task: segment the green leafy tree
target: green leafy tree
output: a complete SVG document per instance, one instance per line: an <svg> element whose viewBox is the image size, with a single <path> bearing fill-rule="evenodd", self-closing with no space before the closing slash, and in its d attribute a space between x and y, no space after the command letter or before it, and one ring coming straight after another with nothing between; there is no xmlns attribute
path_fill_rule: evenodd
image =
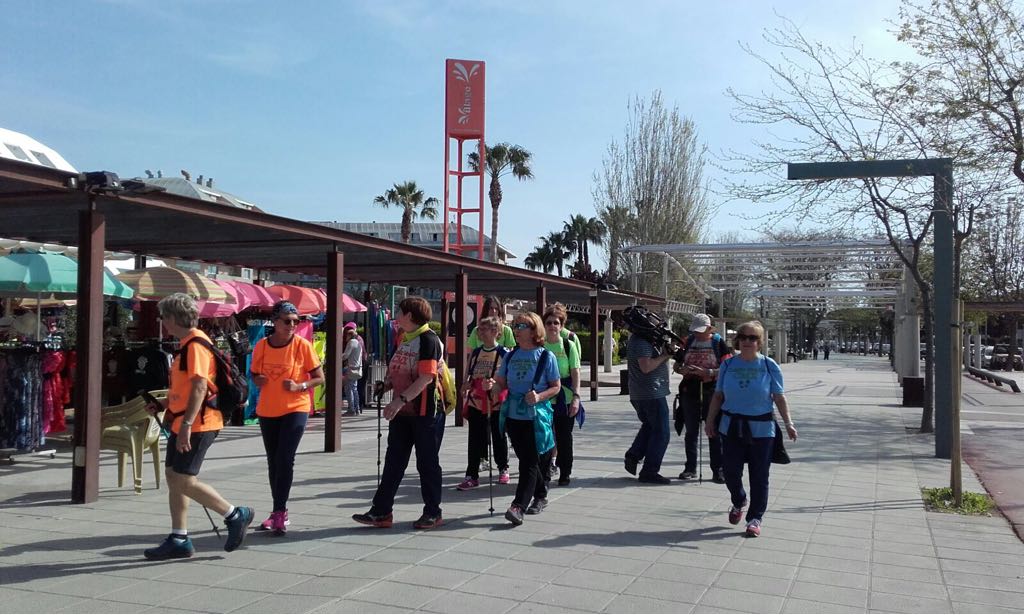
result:
<svg viewBox="0 0 1024 615"><path fill-rule="evenodd" d="M532 154L521 146L504 143L499 143L493 146L487 146L485 150L486 162L486 173L490 176L489 195L492 210L491 231L491 260L496 263L498 259L498 242L499 208L503 199L503 195L500 179L505 176L510 175L522 181L534 178L531 166ZM479 154L475 152L468 154L468 164L472 170L479 171L480 167Z"/></svg>
<svg viewBox="0 0 1024 615"><path fill-rule="evenodd" d="M606 231L602 243L608 254L608 278L613 282L618 283L619 271L626 265L624 256L618 252L619 249L633 242L637 234L636 216L627 206L609 206L599 211L599 219Z"/></svg>
<svg viewBox="0 0 1024 615"><path fill-rule="evenodd" d="M402 208L401 237L403 243L410 243L412 222L418 217L434 220L438 215L437 206L439 202L435 197L425 198L424 192L418 188L415 181L410 180L400 184L396 183L383 194L374 198L374 203L386 209L392 206L396 206Z"/></svg>

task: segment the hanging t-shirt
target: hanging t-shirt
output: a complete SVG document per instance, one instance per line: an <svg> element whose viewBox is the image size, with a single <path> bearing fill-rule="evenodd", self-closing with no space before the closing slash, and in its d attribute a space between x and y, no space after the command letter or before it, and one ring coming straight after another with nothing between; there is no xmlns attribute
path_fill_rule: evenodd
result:
<svg viewBox="0 0 1024 615"><path fill-rule="evenodd" d="M207 380L207 396L215 394L217 389L215 384L216 366L213 354L199 343L189 344L188 342L194 338L201 338L212 344L210 338L199 329L192 329L188 335L180 341L179 348L182 349L173 361L170 374L170 384L167 402L167 410L175 415L170 430L177 435L189 402L193 377L202 376ZM195 419L191 429L193 433L217 431L223 428L222 412L212 408L203 407ZM180 369L183 355L186 359L187 370Z"/></svg>
<svg viewBox="0 0 1024 615"><path fill-rule="evenodd" d="M287 391L284 387L284 380L289 379L299 384L311 379L310 373L321 365L311 342L296 335L283 347L275 347L270 344L270 338L264 338L258 342L253 352L252 373L266 376L268 381L261 389L260 395L256 412L257 416L270 418L279 417L292 412L308 412L311 406L308 391Z"/></svg>
<svg viewBox="0 0 1024 615"><path fill-rule="evenodd" d="M770 358L760 355L753 361L746 361L737 355L723 363L715 390L724 393L723 409L731 413L754 416L772 413L774 401L772 395L784 393L783 378L779 365ZM749 421L750 435L756 438L775 437L774 421ZM720 433L729 433L730 417L723 415L719 428Z"/></svg>
<svg viewBox="0 0 1024 615"><path fill-rule="evenodd" d="M421 375L437 375L438 365L442 357L442 345L437 335L426 324L415 331L400 336L401 342L388 365L388 375L396 398L404 392ZM437 403L435 377L419 395L411 399L401 407L397 414L403 416L416 416L423 415L432 416Z"/></svg>

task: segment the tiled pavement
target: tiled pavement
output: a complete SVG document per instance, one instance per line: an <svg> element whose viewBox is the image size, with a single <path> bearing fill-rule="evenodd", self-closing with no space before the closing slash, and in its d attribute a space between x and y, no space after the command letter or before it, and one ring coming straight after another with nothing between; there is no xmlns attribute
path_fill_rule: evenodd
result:
<svg viewBox="0 0 1024 615"><path fill-rule="evenodd" d="M552 487L549 509L514 530L501 518L515 485L494 487L494 516L489 515L487 487L463 494L450 489L461 479L465 461L465 430L448 427L443 448L445 527L427 533L410 528L421 507L415 473L407 477L397 499L395 528L380 531L355 525L348 517L367 508L376 483L376 417L368 414L344 422L342 454L322 455L322 421L313 423L303 442L291 502L292 526L286 538L251 533L243 550L225 555L198 507L189 514L198 553L191 561L146 563L140 553L167 534L166 492L153 487L150 463L142 496L116 487L111 460L105 456L100 501L84 506L65 505L70 474L66 452L54 459L28 459L0 474L0 611L5 612L668 612L1019 612L1024 606L1024 547L1002 518L963 518L924 511L919 487L946 484L949 464L931 458L932 440L904 429L917 423L919 412L900 409L898 387L884 360L835 354L832 361L804 361L784 366L789 399L801 438L789 447L794 464L772 467L771 500L761 539L747 539L725 521L728 498L724 486L674 481L669 487L641 485L622 471L621 459L638 425L625 399L613 395L589 406L586 427L576 433L576 470L569 488ZM260 516L267 513L269 495L257 429L228 429L214 446L203 476L234 503L255 505ZM682 440L673 436L663 473L674 476L682 469ZM965 468L965 488L981 490L969 467Z"/></svg>

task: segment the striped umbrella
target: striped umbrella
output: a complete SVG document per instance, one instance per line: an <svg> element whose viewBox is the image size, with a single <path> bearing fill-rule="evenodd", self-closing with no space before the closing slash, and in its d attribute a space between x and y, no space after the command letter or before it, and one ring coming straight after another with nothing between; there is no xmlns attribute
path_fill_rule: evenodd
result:
<svg viewBox="0 0 1024 615"><path fill-rule="evenodd" d="M64 255L50 252L18 249L0 257L0 294L8 296L47 298L70 298L78 292L78 262ZM128 299L134 295L131 289L103 270L103 294L107 296Z"/></svg>
<svg viewBox="0 0 1024 615"><path fill-rule="evenodd" d="M185 293L199 300L234 304L235 300L227 291L212 280L196 273L184 271L168 267L155 267L144 269L128 271L115 276L136 291L137 298L144 300L158 300L174 293Z"/></svg>
<svg viewBox="0 0 1024 615"><path fill-rule="evenodd" d="M211 318L224 317L236 314L250 307L269 307L279 300L263 288L256 285L244 282L231 280L212 280L234 298L235 303L223 303L211 301L199 301L200 318Z"/></svg>
<svg viewBox="0 0 1024 615"><path fill-rule="evenodd" d="M326 297L315 289L295 286L291 285L275 285L265 288L268 292L279 300L284 300L293 303L301 314L312 314L325 312L327 309Z"/></svg>

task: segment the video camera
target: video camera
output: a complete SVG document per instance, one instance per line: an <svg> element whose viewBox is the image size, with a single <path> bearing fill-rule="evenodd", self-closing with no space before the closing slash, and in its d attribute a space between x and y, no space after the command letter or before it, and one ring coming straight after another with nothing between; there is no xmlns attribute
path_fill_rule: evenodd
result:
<svg viewBox="0 0 1024 615"><path fill-rule="evenodd" d="M624 310L623 315L625 324L633 334L637 335L650 343L658 354L672 353L675 360L682 361L684 354L684 340L670 330L666 321L660 316L641 306L629 306Z"/></svg>

